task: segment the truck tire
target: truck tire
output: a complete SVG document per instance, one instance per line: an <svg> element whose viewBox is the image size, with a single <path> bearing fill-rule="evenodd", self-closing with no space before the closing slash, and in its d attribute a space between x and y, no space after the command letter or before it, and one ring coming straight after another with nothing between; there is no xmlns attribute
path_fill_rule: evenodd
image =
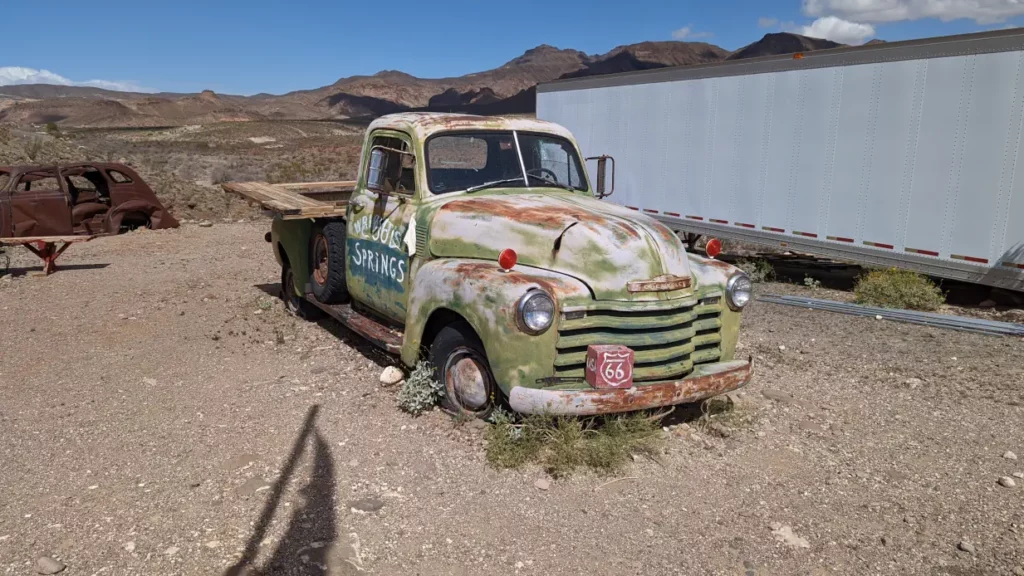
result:
<svg viewBox="0 0 1024 576"><path fill-rule="evenodd" d="M310 256L311 273L310 280L313 294L319 302L327 304L340 304L348 301L348 294L345 276L346 223L338 221L315 226L311 235Z"/></svg>
<svg viewBox="0 0 1024 576"><path fill-rule="evenodd" d="M443 385L444 393L441 403L444 410L455 415L485 418L492 412L500 396L500 391L492 375L483 345L469 324L462 321L442 327L429 347L429 360L435 371L435 377Z"/></svg>
<svg viewBox="0 0 1024 576"><path fill-rule="evenodd" d="M286 260L282 268L281 285L281 297L288 312L302 319L310 321L315 321L323 317L324 313L312 303L306 300L304 296L296 292L295 287L295 280L294 271Z"/></svg>

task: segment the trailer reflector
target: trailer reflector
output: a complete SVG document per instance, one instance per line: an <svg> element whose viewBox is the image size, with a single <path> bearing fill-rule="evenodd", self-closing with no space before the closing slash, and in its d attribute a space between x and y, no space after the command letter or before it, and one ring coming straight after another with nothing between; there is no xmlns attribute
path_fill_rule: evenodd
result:
<svg viewBox="0 0 1024 576"><path fill-rule="evenodd" d="M639 211L639 209L638 207L628 206L624 206L627 208L635 211Z"/></svg>
<svg viewBox="0 0 1024 576"><path fill-rule="evenodd" d="M827 236L827 239L830 240L851 243L855 242L852 238L833 236Z"/></svg>
<svg viewBox="0 0 1024 576"><path fill-rule="evenodd" d="M920 254L930 256L937 257L939 256L939 252L927 250L913 248L905 247L905 251L911 253Z"/></svg>
<svg viewBox="0 0 1024 576"><path fill-rule="evenodd" d="M766 226L763 226L762 229L768 231L780 233L784 233L785 231L784 229Z"/></svg>
<svg viewBox="0 0 1024 576"><path fill-rule="evenodd" d="M727 224L730 223L726 220L716 219L712 218L708 220L713 223L723 224Z"/></svg>
<svg viewBox="0 0 1024 576"><path fill-rule="evenodd" d="M685 218L690 219L701 221L705 220L704 219L704 218L700 216L690 215L686 215Z"/></svg>
<svg viewBox="0 0 1024 576"><path fill-rule="evenodd" d="M984 258L962 255L951 254L950 258L976 263L986 264L990 261L988 259Z"/></svg>
<svg viewBox="0 0 1024 576"><path fill-rule="evenodd" d="M756 225L746 223L738 222L734 222L735 225L747 228L754 229Z"/></svg>
<svg viewBox="0 0 1024 576"><path fill-rule="evenodd" d="M1003 266L1014 268L1024 269L1024 263L1004 262L1003 261Z"/></svg>
<svg viewBox="0 0 1024 576"><path fill-rule="evenodd" d="M680 217L680 213L673 212L669 212L665 211L664 214L669 216L676 217Z"/></svg>
<svg viewBox="0 0 1024 576"><path fill-rule="evenodd" d="M868 241L864 241L863 244L869 246L877 248L887 249L891 250L894 249L894 246L889 244L880 243Z"/></svg>
<svg viewBox="0 0 1024 576"><path fill-rule="evenodd" d="M657 214L658 212L657 210L649 209L643 209L643 212L648 213Z"/></svg>
<svg viewBox="0 0 1024 576"><path fill-rule="evenodd" d="M818 234L814 233L805 232L797 231L793 231L793 234L807 237L816 238L818 237Z"/></svg>

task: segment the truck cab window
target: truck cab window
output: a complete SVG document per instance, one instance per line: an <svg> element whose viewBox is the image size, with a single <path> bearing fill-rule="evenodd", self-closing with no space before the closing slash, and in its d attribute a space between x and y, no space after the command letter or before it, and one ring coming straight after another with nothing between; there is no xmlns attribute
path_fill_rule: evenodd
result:
<svg viewBox="0 0 1024 576"><path fill-rule="evenodd" d="M443 134L429 139L426 146L428 181L431 192L438 194L464 190L480 186L500 183L501 187L509 188L550 186L584 191L588 188L582 176L582 167L574 146L565 139L555 136L506 131ZM516 137L520 146L517 151Z"/></svg>
<svg viewBox="0 0 1024 576"><path fill-rule="evenodd" d="M372 142L372 149L380 152L370 156L367 173L367 182L376 182L379 173L383 171L383 181L382 192L388 193L411 194L415 192L415 158L409 151L408 144L400 138L388 137L375 137Z"/></svg>

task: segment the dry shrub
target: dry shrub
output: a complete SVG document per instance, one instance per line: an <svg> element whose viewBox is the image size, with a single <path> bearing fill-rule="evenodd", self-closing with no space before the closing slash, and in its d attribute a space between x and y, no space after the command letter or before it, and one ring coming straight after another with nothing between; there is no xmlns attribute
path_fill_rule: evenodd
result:
<svg viewBox="0 0 1024 576"><path fill-rule="evenodd" d="M598 418L550 417L542 415L529 415L517 423L509 413L497 412L493 423L486 431L488 461L497 468L516 468L530 462L538 463L554 477L565 476L579 468L585 467L600 472L610 472L620 469L634 453L655 457L661 441L658 419L639 413Z"/></svg>
<svg viewBox="0 0 1024 576"><path fill-rule="evenodd" d="M929 311L937 310L944 302L944 296L939 288L929 279L912 271L892 268L873 271L859 279L854 289L856 301L861 304L890 308Z"/></svg>

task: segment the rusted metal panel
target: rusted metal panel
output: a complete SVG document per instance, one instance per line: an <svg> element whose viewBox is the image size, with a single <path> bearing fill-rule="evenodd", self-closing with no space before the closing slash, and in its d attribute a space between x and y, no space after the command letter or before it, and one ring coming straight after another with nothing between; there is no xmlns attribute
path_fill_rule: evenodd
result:
<svg viewBox="0 0 1024 576"><path fill-rule="evenodd" d="M573 415L590 415L623 412L694 402L738 389L748 383L752 375L752 365L750 359L720 363L697 369L689 376L676 382L642 385L627 389L546 390L516 387L511 390L509 397L510 406L517 412L528 414Z"/></svg>
<svg viewBox="0 0 1024 576"><path fill-rule="evenodd" d="M353 308L350 304L338 305L331 305L320 303L311 294L307 294L306 299L350 329L366 339L376 346L392 354L397 354L401 351L402 331L391 328L367 315L361 313Z"/></svg>

